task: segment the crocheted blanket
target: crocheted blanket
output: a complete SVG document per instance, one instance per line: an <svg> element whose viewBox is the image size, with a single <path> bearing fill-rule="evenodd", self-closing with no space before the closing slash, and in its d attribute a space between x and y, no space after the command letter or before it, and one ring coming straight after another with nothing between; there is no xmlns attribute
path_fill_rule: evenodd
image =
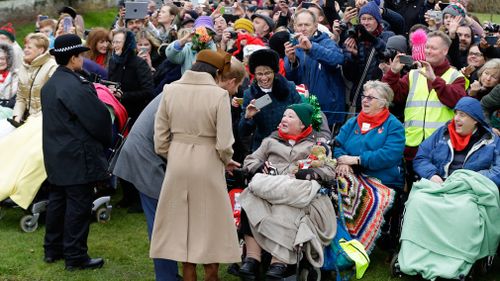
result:
<svg viewBox="0 0 500 281"><path fill-rule="evenodd" d="M351 176L338 178L340 191L342 196L344 216L347 228L353 239L359 240L365 247L367 254L371 253L375 244L376 239L381 235L381 228L384 222L384 214L391 208L395 195L395 191L382 184L378 179L362 175L353 175Z"/></svg>

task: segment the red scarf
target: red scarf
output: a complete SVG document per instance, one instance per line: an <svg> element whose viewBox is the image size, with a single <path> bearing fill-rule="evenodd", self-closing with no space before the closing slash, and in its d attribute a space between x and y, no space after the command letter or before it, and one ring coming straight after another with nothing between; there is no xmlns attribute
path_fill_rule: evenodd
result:
<svg viewBox="0 0 500 281"><path fill-rule="evenodd" d="M389 111L386 107L385 109L378 113L370 116L362 111L359 114L357 118L357 122L362 134L365 134L371 130L378 127L384 123L387 119L389 116ZM362 125L365 124L365 126Z"/></svg>
<svg viewBox="0 0 500 281"><path fill-rule="evenodd" d="M104 54L100 54L96 56L95 61L98 64L104 67L105 65L106 55Z"/></svg>
<svg viewBox="0 0 500 281"><path fill-rule="evenodd" d="M4 82L9 74L9 72L10 71L7 70L3 71L0 75L0 84Z"/></svg>
<svg viewBox="0 0 500 281"><path fill-rule="evenodd" d="M296 142L297 142L305 138L311 134L312 132L312 127L311 124L308 128L303 131L298 135L293 135L287 134L281 131L281 129L278 129L278 133L279 137L287 141L292 140Z"/></svg>
<svg viewBox="0 0 500 281"><path fill-rule="evenodd" d="M448 125L448 129L452 146L456 151L462 151L468 144L472 135L472 133L466 136L462 136L457 133L455 129L455 123L453 118L452 120Z"/></svg>

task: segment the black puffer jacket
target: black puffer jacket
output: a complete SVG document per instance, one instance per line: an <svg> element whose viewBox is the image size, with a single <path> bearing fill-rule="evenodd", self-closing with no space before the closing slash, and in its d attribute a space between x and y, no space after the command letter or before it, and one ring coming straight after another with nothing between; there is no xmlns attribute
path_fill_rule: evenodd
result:
<svg viewBox="0 0 500 281"><path fill-rule="evenodd" d="M148 103L152 100L154 87L152 74L148 65L144 60L138 57L135 53L136 44L134 36L132 32L128 31L126 37L124 45L124 50L120 56L113 54L109 63L108 73L110 81L119 82L121 85L121 89L123 92L123 96L120 102L123 104L132 120L132 121L136 120L139 115Z"/></svg>

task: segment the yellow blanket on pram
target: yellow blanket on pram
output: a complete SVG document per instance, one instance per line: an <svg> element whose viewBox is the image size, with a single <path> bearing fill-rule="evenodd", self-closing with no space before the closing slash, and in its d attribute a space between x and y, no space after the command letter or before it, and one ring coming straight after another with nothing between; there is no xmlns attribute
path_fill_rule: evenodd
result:
<svg viewBox="0 0 500 281"><path fill-rule="evenodd" d="M47 177L43 161L42 140L42 116L40 114L36 116L30 116L24 125L18 128L8 135L0 140L0 154L3 164L0 170L0 202L9 197L18 205L26 210L33 200L39 189L42 183Z"/></svg>

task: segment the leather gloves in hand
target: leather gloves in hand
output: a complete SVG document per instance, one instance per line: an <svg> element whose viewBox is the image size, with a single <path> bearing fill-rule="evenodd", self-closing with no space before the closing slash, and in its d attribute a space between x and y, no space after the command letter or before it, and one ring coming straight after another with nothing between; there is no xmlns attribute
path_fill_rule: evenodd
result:
<svg viewBox="0 0 500 281"><path fill-rule="evenodd" d="M295 175L296 179L307 180L320 180L320 176L312 169L300 169Z"/></svg>

